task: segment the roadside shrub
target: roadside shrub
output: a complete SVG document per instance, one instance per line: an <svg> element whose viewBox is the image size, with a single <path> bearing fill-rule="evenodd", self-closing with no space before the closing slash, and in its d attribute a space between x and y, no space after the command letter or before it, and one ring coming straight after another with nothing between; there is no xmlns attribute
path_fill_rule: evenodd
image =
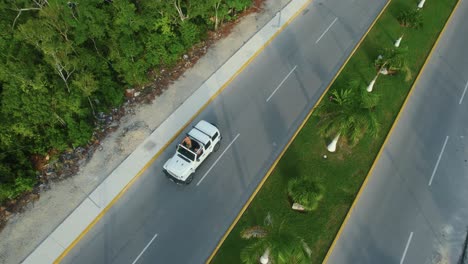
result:
<svg viewBox="0 0 468 264"><path fill-rule="evenodd" d="M12 184L1 184L0 187L0 203L2 203L7 200L10 199L14 199L16 198L25 192L30 191L32 190L35 184L36 180L34 178L18 177L20 178L16 178L14 183Z"/></svg>
<svg viewBox="0 0 468 264"><path fill-rule="evenodd" d="M204 37L211 25L210 19L215 11L211 1L179 1L180 15L174 7L174 1L143 1L80 1L79 12L70 12L66 2L60 1L50 4L46 1L18 2L2 1L0 11L0 24L3 30L0 36L0 48L2 55L0 61L0 116L2 120L0 132L0 200L17 196L20 191L30 189L34 180L34 172L30 158L37 154L41 155L53 149L59 152L68 148L86 144L91 138L95 112L109 112L109 108L117 107L123 102L125 87L144 87L150 82L149 73L157 73L176 65L184 54ZM252 5L252 0L223 0L220 7L228 13L234 15ZM17 13L24 8L31 8L30 12Z"/></svg>
<svg viewBox="0 0 468 264"><path fill-rule="evenodd" d="M180 31L180 37L185 47L188 48L192 47L195 44L199 42L201 33L200 28L195 25L195 24L188 22L181 24Z"/></svg>
<svg viewBox="0 0 468 264"><path fill-rule="evenodd" d="M414 28L421 28L423 25L422 19L422 15L420 11L416 9L412 9L414 10L406 10L401 12L397 19L401 26L405 27Z"/></svg>
<svg viewBox="0 0 468 264"><path fill-rule="evenodd" d="M306 210L311 211L315 210L318 206L320 201L323 197L324 190L323 186L317 183L312 179L308 177L301 177L297 178L294 178L288 181L288 194L291 199L296 203L301 204Z"/></svg>
<svg viewBox="0 0 468 264"><path fill-rule="evenodd" d="M12 197L8 197L13 199L17 197L23 193L27 191L31 191L32 190L35 183L35 179L34 178L30 178L21 177L17 178L15 180L14 188L12 193Z"/></svg>

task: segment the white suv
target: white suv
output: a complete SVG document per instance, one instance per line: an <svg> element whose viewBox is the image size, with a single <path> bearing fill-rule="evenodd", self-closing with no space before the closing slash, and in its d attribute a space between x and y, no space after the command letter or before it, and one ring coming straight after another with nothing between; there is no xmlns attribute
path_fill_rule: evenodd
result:
<svg viewBox="0 0 468 264"><path fill-rule="evenodd" d="M206 159L209 154L219 149L221 137L219 130L214 125L203 120L201 120L188 132L186 136L180 144L178 144L176 152L163 166L164 171L170 179L178 183L190 183L193 179L193 174L198 166Z"/></svg>

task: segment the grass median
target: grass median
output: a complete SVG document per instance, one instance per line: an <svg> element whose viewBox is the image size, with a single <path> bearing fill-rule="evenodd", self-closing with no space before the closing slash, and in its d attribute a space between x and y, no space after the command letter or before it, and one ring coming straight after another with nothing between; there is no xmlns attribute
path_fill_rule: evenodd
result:
<svg viewBox="0 0 468 264"><path fill-rule="evenodd" d="M287 150L268 179L225 240L211 263L241 263L240 252L256 238L248 239L241 238L241 231L254 226L263 226L267 216L276 221L282 222L284 231L300 235L312 250L312 263L322 262L375 159L397 115L429 53L456 4L457 0L428 1L420 12L423 24L422 28L409 28L401 26L397 18L402 11L415 9L419 1L393 0L370 31L329 89L329 93L335 89L346 87L350 81L358 79L367 85L376 75L375 61L381 49L393 47L394 42L404 33L400 48L407 50L404 55L409 74L400 73L392 76L379 76L373 92L380 96L379 104L375 109L375 114L381 127L377 137L366 136L353 148L341 143L336 153L327 153L326 146L327 142L318 133L318 118L312 115ZM324 187L324 195L316 210L306 213L299 213L292 210L286 187L291 177L299 175L312 178ZM327 159L322 158L324 154L328 155ZM331 96L327 93L324 100Z"/></svg>

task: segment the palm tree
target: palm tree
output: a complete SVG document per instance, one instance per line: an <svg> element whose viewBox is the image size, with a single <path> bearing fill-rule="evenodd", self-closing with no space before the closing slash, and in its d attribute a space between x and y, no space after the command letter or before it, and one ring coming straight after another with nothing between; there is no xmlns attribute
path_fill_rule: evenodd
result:
<svg viewBox="0 0 468 264"><path fill-rule="evenodd" d="M262 263L287 264L304 264L310 262L310 249L303 239L287 231L282 228L283 222L279 226L271 225L265 227L267 234L262 238L257 238L254 242L243 249L240 256L243 264L258 264L261 258Z"/></svg>
<svg viewBox="0 0 468 264"><path fill-rule="evenodd" d="M293 200L293 202L298 204L302 206L305 210L312 211L317 208L319 203L323 196L324 189L322 185L318 184L313 180L309 177L303 177L297 177L289 180L288 185L288 193L289 197Z"/></svg>
<svg viewBox="0 0 468 264"><path fill-rule="evenodd" d="M368 92L372 92L375 83L380 74L386 74L399 71L404 71L407 75L406 79L410 79L410 71L407 65L405 54L408 50L404 48L403 49L399 48L399 49L393 47L382 50L381 54L374 63L378 70L376 75L366 89Z"/></svg>
<svg viewBox="0 0 468 264"><path fill-rule="evenodd" d="M380 69L379 73L382 69L386 69L389 71L393 71L393 72L402 70L403 71L407 71L407 63L406 56L407 48L397 49L393 47L392 48L388 48L381 51L382 55L377 58L374 63L376 67Z"/></svg>
<svg viewBox="0 0 468 264"><path fill-rule="evenodd" d="M319 124L319 133L324 137L334 137L336 142L339 140L340 136L348 139L352 146L356 144L363 137L366 132L374 136L378 134L379 124L373 111L378 102L378 95L370 94L364 92L359 82L354 81L350 83L350 88L332 91L332 95L329 100L322 103L313 114L320 118Z"/></svg>

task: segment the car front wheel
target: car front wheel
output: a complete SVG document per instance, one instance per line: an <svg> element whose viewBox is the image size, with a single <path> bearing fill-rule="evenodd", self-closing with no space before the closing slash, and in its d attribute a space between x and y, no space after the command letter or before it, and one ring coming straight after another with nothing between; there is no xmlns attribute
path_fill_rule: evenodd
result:
<svg viewBox="0 0 468 264"><path fill-rule="evenodd" d="M190 184L191 183L193 179L193 175L190 175L186 180L186 184Z"/></svg>

